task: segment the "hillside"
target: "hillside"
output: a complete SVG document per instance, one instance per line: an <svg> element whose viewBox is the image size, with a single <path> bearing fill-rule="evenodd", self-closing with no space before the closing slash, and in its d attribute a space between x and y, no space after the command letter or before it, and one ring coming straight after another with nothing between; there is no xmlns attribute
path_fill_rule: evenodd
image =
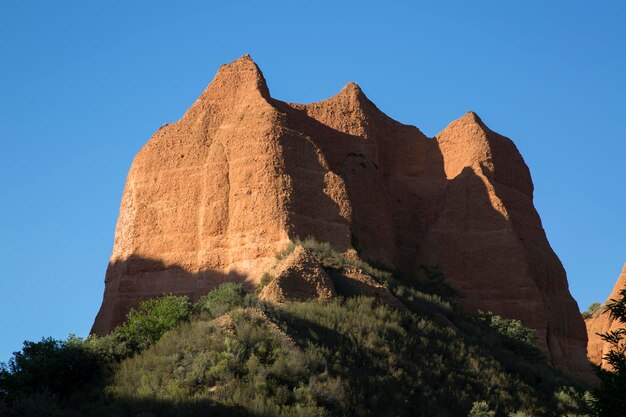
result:
<svg viewBox="0 0 626 417"><path fill-rule="evenodd" d="M468 415L525 416L584 415L585 403L581 389L549 366L535 343L535 334L518 323L489 313L469 315L458 308L456 291L446 285L437 271L429 271L431 277L422 280L381 271L356 258L339 254L329 246L310 239L295 244L276 256L275 264L282 265L295 254L310 254L337 292L331 299L322 299L314 293L299 297L309 301L294 301L288 296L279 303L260 301L255 293L248 293L239 284L224 284L192 305L185 297L170 296L145 302L139 310L132 310L125 323L105 337L92 336L85 341L74 339L64 342L31 344L13 361L14 370L0 374L0 415L83 416L194 416L198 415L243 416L464 416ZM351 285L345 271L359 271L366 286L377 290L363 296L363 287ZM307 285L309 274L304 269L288 288ZM276 282L283 275L267 276L258 294ZM291 262L282 272L298 266Z"/></svg>

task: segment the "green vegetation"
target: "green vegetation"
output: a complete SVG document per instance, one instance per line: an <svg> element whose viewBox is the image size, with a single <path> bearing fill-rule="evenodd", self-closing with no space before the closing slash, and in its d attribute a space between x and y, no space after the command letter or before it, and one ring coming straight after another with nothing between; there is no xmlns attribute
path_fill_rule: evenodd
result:
<svg viewBox="0 0 626 417"><path fill-rule="evenodd" d="M187 416L201 415L238 416L525 416L585 415L585 403L582 392L548 368L534 344L534 333L517 322L484 312L472 317L458 310L441 282L437 268L430 268L426 284L412 277L399 277L336 253L330 246L308 239L302 242L330 272L346 265L359 265L399 298L404 308L395 308L367 296L342 296L328 303L296 302L277 305L260 302L239 284L223 284L193 305L184 297L171 296L147 301L129 314L127 321L106 337L28 342L0 372L0 415Z"/></svg>
<svg viewBox="0 0 626 417"><path fill-rule="evenodd" d="M274 278L272 275L266 272L262 276L259 284L255 290L255 294L258 295L260 294L264 287L268 285Z"/></svg>
<svg viewBox="0 0 626 417"><path fill-rule="evenodd" d="M81 340L70 336L67 341L60 341L48 338L43 339L39 342L25 342L23 348L20 352L16 352L7 365L3 364L0 368L0 395L10 401L16 400L20 395L45 394L55 395L61 398L66 398L76 391L100 377L100 369L98 358L91 352L83 348Z"/></svg>
<svg viewBox="0 0 626 417"><path fill-rule="evenodd" d="M508 319L502 317L489 312L478 311L477 319L495 331L500 336L499 338L503 346L510 350L515 352L520 356L539 359L542 355L535 342L536 338L535 331L527 328L522 325L521 321Z"/></svg>
<svg viewBox="0 0 626 417"><path fill-rule="evenodd" d="M489 408L489 404L485 401L479 401L473 403L472 407L467 417L494 417L496 413Z"/></svg>
<svg viewBox="0 0 626 417"><path fill-rule="evenodd" d="M486 312L478 311L478 319L501 334L502 336L531 347L535 347L535 332L531 329L525 328L519 320L514 320L503 318L490 312Z"/></svg>
<svg viewBox="0 0 626 417"><path fill-rule="evenodd" d="M585 312L581 313L584 319L590 318L595 316L599 314L603 311L603 306L602 304L598 302L593 302L588 308Z"/></svg>
<svg viewBox="0 0 626 417"><path fill-rule="evenodd" d="M211 318L216 318L226 313L236 307L244 305L248 296L248 295L242 285L233 283L225 283L215 290L202 297L196 304L196 310L202 312L207 312Z"/></svg>
<svg viewBox="0 0 626 417"><path fill-rule="evenodd" d="M85 347L104 360L107 364L112 362L119 361L141 351L159 339L164 333L173 328L182 321L188 320L192 313L193 307L187 297L177 296L167 296L161 298L147 300L141 303L138 309L133 309L128 313L126 321L106 337L90 336L86 342Z"/></svg>

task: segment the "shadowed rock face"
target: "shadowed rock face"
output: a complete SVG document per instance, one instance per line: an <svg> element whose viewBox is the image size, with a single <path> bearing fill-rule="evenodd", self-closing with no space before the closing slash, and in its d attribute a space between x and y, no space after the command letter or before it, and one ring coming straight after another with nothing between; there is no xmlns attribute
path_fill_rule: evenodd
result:
<svg viewBox="0 0 626 417"><path fill-rule="evenodd" d="M290 238L313 236L319 241L329 241L339 252L354 248L365 260L403 272L417 274L426 266L439 266L448 281L462 292L464 305L519 319L537 331L539 344L556 367L579 377L590 375L586 360L586 332L576 304L568 290L565 271L548 242L533 203L533 184L527 167L512 141L488 129L476 114L470 112L430 139L415 127L398 123L381 112L354 83L347 84L336 96L314 104L291 104L272 99L262 74L248 55L222 67L206 90L178 122L161 127L137 155L129 173L122 200L103 303L92 331L99 334L108 333L139 300L161 293L184 293L196 298L223 279L239 281L254 286L274 262L274 253L285 247ZM137 259L157 259L164 267L147 274L137 273L133 267ZM208 277L191 288L179 272Z"/></svg>
<svg viewBox="0 0 626 417"><path fill-rule="evenodd" d="M624 323L611 319L609 312L603 312L585 320L587 330L589 339L587 349L589 361L606 369L611 367L603 358L611 349L611 345L600 338L597 333L603 334L610 331L614 331L624 327ZM607 301L608 302L612 299L619 299L621 290L626 289L626 264L624 264L623 269Z"/></svg>

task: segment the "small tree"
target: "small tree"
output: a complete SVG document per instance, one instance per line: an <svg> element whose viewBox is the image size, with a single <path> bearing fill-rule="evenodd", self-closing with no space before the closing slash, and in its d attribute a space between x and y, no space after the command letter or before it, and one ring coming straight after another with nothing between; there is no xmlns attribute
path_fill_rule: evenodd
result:
<svg viewBox="0 0 626 417"><path fill-rule="evenodd" d="M600 313L602 309L602 304L598 302L594 302L588 307L587 311L583 312L582 314L584 319L590 318Z"/></svg>
<svg viewBox="0 0 626 417"><path fill-rule="evenodd" d="M67 341L45 338L38 342L25 341L22 350L14 353L8 364L0 363L0 400L5 399L12 402L24 395L46 393L63 398L68 396L75 391L97 381L100 376L101 368L97 357L84 347L82 340L70 336Z"/></svg>
<svg viewBox="0 0 626 417"><path fill-rule="evenodd" d="M141 302L138 309L133 309L128 313L126 321L122 325L115 329L113 333L119 337L121 341L125 342L132 351L141 351L156 341L166 332L173 328L182 321L186 320L190 317L192 310L192 306L187 297L170 295L159 298L149 299Z"/></svg>
<svg viewBox="0 0 626 417"><path fill-rule="evenodd" d="M236 307L242 306L244 305L247 293L241 284L231 283L224 283L201 298L196 304L196 308L200 311L207 312L213 317L218 317L232 310ZM264 274L264 279L266 279Z"/></svg>
<svg viewBox="0 0 626 417"><path fill-rule="evenodd" d="M601 385L594 391L594 406L598 415L604 417L623 417L626 413L626 328L623 327L603 334L598 334L602 339L611 345L611 350L603 358L609 364L612 369L608 371L597 366L597 373L601 381ZM625 325L626 325L626 288L620 291L618 299L611 299L606 306L606 311L609 311L611 318Z"/></svg>
<svg viewBox="0 0 626 417"><path fill-rule="evenodd" d="M601 311L602 305L602 304L598 302L594 302L588 307L588 311L593 315L595 315Z"/></svg>

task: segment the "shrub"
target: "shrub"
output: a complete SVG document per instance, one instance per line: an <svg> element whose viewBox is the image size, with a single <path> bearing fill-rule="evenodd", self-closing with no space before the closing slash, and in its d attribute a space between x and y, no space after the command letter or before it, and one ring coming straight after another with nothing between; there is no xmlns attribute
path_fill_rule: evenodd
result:
<svg viewBox="0 0 626 417"><path fill-rule="evenodd" d="M96 381L101 376L101 368L97 357L82 345L82 340L70 336L67 341L45 338L38 342L25 341L22 350L14 353L8 364L0 364L0 396L5 398L9 401L15 401L19 396L44 393L64 398L76 390Z"/></svg>
<svg viewBox="0 0 626 417"><path fill-rule="evenodd" d="M164 297L151 299L141 302L138 309L133 309L128 313L126 321L114 330L114 338L119 339L125 343L131 351L141 351L156 341L166 332L176 326L180 322L188 319L192 311L192 306L186 296L166 296Z"/></svg>
<svg viewBox="0 0 626 417"><path fill-rule="evenodd" d="M307 237L305 240L296 240L296 245L300 245L311 252L316 257L323 267L336 269L340 268L346 264L346 258L340 253L334 250L328 242L318 242L312 237Z"/></svg>
<svg viewBox="0 0 626 417"><path fill-rule="evenodd" d="M597 315L602 312L603 306L601 303L595 302L590 305L586 311L582 313L582 314L585 319L593 317Z"/></svg>
<svg viewBox="0 0 626 417"><path fill-rule="evenodd" d="M496 413L490 410L488 403L484 401L480 401L478 402L474 402L470 411L467 417L494 417Z"/></svg>
<svg viewBox="0 0 626 417"><path fill-rule="evenodd" d="M552 408L555 409L559 416L567 416L586 415L590 412L584 393L578 391L572 387L568 386L563 386L556 391L553 396Z"/></svg>
<svg viewBox="0 0 626 417"><path fill-rule="evenodd" d="M502 317L491 312L487 312L479 311L477 316L478 320L497 332L501 337L505 347L522 354L530 358L538 358L542 356L536 344L536 334L534 330L524 327L520 320L508 319Z"/></svg>
<svg viewBox="0 0 626 417"><path fill-rule="evenodd" d="M498 363L470 344L448 323L442 326L428 317L391 308L368 297L359 296L323 304L302 302L279 305L263 304L254 309L233 309L229 314L231 321L227 326L213 320L193 320L168 333L149 349L121 363L108 390L116 398L143 398L155 401L175 401L178 405L196 399L205 399L221 406L232 408L242 407L249 414L269 416L334 415L368 416L465 415L472 406L471 398L491 398L503 412L525 409L535 410L541 401L533 389L505 372Z"/></svg>
<svg viewBox="0 0 626 417"><path fill-rule="evenodd" d="M258 295L260 294L264 287L268 285L274 278L270 273L265 272L262 276L259 284L255 290L255 294Z"/></svg>
<svg viewBox="0 0 626 417"><path fill-rule="evenodd" d="M241 284L229 283L224 283L204 296L195 304L198 311L207 312L214 318L221 316L236 307L243 306L247 295L247 293Z"/></svg>
<svg viewBox="0 0 626 417"><path fill-rule="evenodd" d="M307 355L290 344L286 338L255 310L235 310L230 313L235 331L222 329L215 321L196 320L182 325L166 335L157 343L142 353L122 362L108 390L115 397L135 398L140 397L157 401L175 401L179 403L196 398L205 398L228 407L245 407L251 415L277 416L326 415L324 410L312 403L311 398L315 394L303 389L308 383L310 369L317 367ZM317 380L315 392L328 392L325 382ZM327 378L328 385L332 385L335 379Z"/></svg>

